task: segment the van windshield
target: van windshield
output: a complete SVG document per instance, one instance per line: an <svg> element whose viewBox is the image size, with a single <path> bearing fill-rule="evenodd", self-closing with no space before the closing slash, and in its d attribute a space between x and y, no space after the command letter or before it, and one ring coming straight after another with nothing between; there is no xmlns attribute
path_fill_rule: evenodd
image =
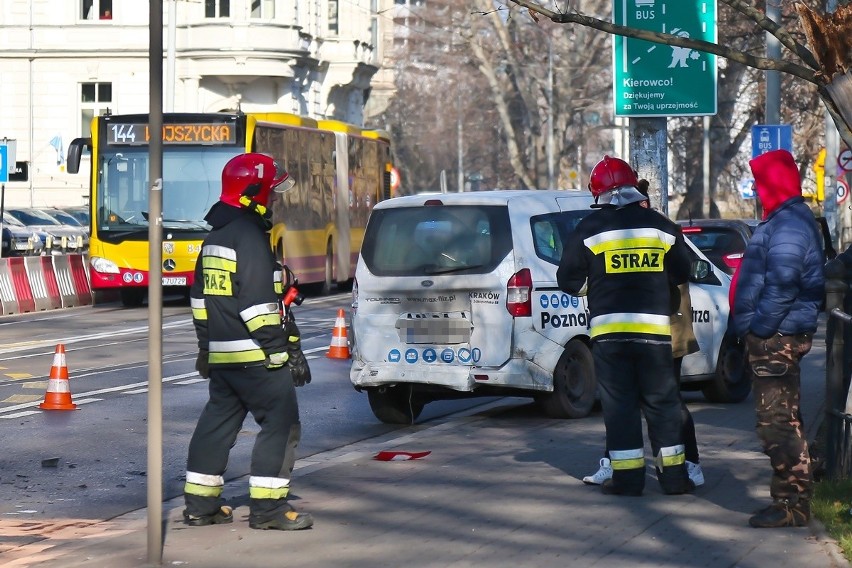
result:
<svg viewBox="0 0 852 568"><path fill-rule="evenodd" d="M425 206L374 210L367 228L361 254L366 265L371 272L380 276L427 276L445 273L460 274L480 274L492 271L512 249L511 229L506 206L466 205L462 206Z"/></svg>

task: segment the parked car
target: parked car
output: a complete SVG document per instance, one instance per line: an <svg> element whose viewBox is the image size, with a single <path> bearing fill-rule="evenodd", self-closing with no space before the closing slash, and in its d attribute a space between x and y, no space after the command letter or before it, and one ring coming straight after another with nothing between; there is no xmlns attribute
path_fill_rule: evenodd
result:
<svg viewBox="0 0 852 568"><path fill-rule="evenodd" d="M16 219L4 213L2 236L2 248L0 251L0 256L4 257L40 255L44 249L44 245L40 237L36 232L22 224Z"/></svg>
<svg viewBox="0 0 852 568"><path fill-rule="evenodd" d="M577 419L590 413L598 392L590 348L588 311L585 297L575 297L560 291L555 280L564 239L591 210L592 198L588 192L551 190L529 191L502 190L399 197L377 203L367 226L353 286L351 382L357 391L366 392L373 414L385 423L412 423L429 401L462 396L493 395L532 397L548 416ZM694 258L690 288L695 333L702 350L683 358L682 376L683 389L699 389L713 402L738 402L750 393L750 381L743 369L743 343L727 336L729 276L711 264L696 247L689 245Z"/></svg>
<svg viewBox="0 0 852 568"><path fill-rule="evenodd" d="M56 208L48 208L38 208L39 210L44 212L58 220L61 223L68 226L78 228L87 235L89 234L89 226L88 222L83 223L74 215L64 209Z"/></svg>
<svg viewBox="0 0 852 568"><path fill-rule="evenodd" d="M80 225L88 229L89 229L91 221L89 206L73 206L71 207L65 207L59 208L63 211L76 219Z"/></svg>
<svg viewBox="0 0 852 568"><path fill-rule="evenodd" d="M741 262L746 245L758 223L755 219L752 224L745 220L723 219L694 219L677 221L681 224L684 235L714 264L729 275L733 274Z"/></svg>
<svg viewBox="0 0 852 568"><path fill-rule="evenodd" d="M54 217L36 208L11 208L7 210L9 214L31 228L45 232L52 237L53 245L49 250L51 254L73 253L82 252L88 249L89 238L80 228L64 225Z"/></svg>

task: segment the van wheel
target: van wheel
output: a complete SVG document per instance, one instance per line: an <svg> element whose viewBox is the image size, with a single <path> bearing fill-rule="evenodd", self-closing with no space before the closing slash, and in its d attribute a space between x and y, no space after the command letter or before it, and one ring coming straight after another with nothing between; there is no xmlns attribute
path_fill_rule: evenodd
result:
<svg viewBox="0 0 852 568"><path fill-rule="evenodd" d="M555 418L581 418L587 416L591 411L594 405L596 396L596 382L593 359L590 350L582 341L574 340L567 344L554 370L553 377L553 392L536 395L536 400L547 416Z"/></svg>
<svg viewBox="0 0 852 568"><path fill-rule="evenodd" d="M702 392L708 401L716 403L738 403L745 399L751 391L751 378L747 368L745 345L743 341L728 334L723 340L717 362L717 368L714 379L702 385Z"/></svg>
<svg viewBox="0 0 852 568"><path fill-rule="evenodd" d="M142 306L145 295L145 288L122 288L120 291L120 296L121 302L124 307L137 307Z"/></svg>
<svg viewBox="0 0 852 568"><path fill-rule="evenodd" d="M381 422L389 424L413 424L423 410L424 402L415 395L411 385L400 385L396 386L384 386L368 389L369 404L373 413Z"/></svg>
<svg viewBox="0 0 852 568"><path fill-rule="evenodd" d="M334 277L333 273L334 267L333 250L331 241L328 241L325 260L324 281L322 282L321 295L328 295L333 292L334 284Z"/></svg>

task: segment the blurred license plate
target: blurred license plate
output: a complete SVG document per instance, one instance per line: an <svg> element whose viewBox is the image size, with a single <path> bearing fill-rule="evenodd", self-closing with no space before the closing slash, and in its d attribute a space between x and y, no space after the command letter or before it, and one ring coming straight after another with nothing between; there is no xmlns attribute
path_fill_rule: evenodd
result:
<svg viewBox="0 0 852 568"><path fill-rule="evenodd" d="M186 277L162 277L162 286L187 286L187 281Z"/></svg>

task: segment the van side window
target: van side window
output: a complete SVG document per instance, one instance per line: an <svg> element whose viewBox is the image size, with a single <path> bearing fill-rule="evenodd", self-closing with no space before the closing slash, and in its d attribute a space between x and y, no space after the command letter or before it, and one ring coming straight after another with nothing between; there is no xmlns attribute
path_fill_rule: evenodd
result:
<svg viewBox="0 0 852 568"><path fill-rule="evenodd" d="M563 243L574 230L581 219L593 211L589 210L580 210L578 211L564 211L531 217L530 222L535 252L538 257L552 264L558 265L561 259L563 248Z"/></svg>

